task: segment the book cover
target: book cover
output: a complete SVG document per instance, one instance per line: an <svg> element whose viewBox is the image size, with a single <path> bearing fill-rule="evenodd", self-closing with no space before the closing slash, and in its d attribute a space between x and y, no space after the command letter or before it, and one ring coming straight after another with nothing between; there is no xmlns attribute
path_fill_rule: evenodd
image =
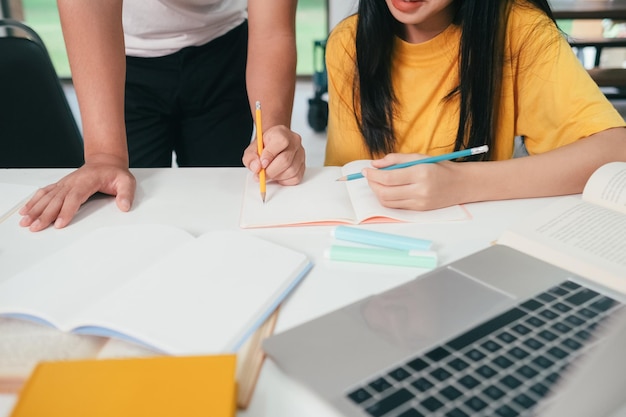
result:
<svg viewBox="0 0 626 417"><path fill-rule="evenodd" d="M167 357L49 362L40 363L25 385L12 412L11 417L162 417L180 416L191 417L234 417L236 397L235 370L236 360L234 355Z"/></svg>

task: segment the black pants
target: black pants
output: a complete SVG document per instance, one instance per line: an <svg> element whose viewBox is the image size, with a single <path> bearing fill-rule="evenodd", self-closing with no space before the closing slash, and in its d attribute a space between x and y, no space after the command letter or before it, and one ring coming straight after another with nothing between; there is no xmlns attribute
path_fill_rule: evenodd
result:
<svg viewBox="0 0 626 417"><path fill-rule="evenodd" d="M253 123L245 83L245 74L247 50L247 22L203 46L185 48L171 55L154 58L127 57L126 89L125 94L125 115L129 154L131 167L168 167L172 165L172 150L176 155L176 163L180 166L242 166L241 158L244 150L250 143L253 127Z"/></svg>

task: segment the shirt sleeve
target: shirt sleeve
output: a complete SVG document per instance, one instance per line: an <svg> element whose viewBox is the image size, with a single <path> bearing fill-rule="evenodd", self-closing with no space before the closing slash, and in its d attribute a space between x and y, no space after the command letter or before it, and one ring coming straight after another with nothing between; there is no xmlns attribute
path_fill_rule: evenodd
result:
<svg viewBox="0 0 626 417"><path fill-rule="evenodd" d="M600 90L576 56L564 36L544 14L537 10L525 8L512 10L509 32L512 72L516 74L515 89L517 114L516 119L516 135L524 137L526 147L530 154L542 153L570 143L606 129L625 125L623 118Z"/></svg>

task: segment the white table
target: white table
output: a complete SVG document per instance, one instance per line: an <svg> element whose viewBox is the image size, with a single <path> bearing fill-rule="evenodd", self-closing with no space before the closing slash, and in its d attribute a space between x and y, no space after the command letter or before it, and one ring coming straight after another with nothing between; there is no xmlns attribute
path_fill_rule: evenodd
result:
<svg viewBox="0 0 626 417"><path fill-rule="evenodd" d="M67 228L58 230L50 228L38 233L32 233L18 226L19 215L15 214L0 224L0 281L39 257L53 253L88 231L105 225L143 223L165 223L183 228L195 235L217 229L239 229L239 217L244 184L247 171L243 168L166 168L162 169L133 169L138 182L137 192L133 208L129 213L119 212L112 197L98 196L84 205L75 219ZM304 252L311 258L315 265L304 281L282 306L275 332L280 332L364 297L387 289L414 278L425 271L415 268L332 262L323 258L324 250L331 245L330 226L308 226L260 229L247 229L246 232ZM523 216L541 208L554 199L544 198L471 204L465 205L473 217L468 221L434 224L381 224L362 227L434 240L441 264L447 263L486 247L496 240L503 230ZM332 416L337 415L312 393L289 378L270 359L265 362L250 408L238 413L238 417L307 417ZM0 170L0 183L8 183L44 186L63 176L69 170L41 169ZM0 417L8 415L15 398L9 395L0 395Z"/></svg>

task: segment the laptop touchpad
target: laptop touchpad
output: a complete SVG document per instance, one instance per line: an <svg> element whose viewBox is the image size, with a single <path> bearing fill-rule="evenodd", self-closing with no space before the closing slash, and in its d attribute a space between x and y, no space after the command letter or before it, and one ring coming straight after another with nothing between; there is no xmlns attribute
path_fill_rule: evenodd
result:
<svg viewBox="0 0 626 417"><path fill-rule="evenodd" d="M364 324L365 328L358 330L376 334L381 345L386 345L410 354L451 337L471 325L488 318L512 304L512 297L495 289L489 287L448 268L443 268L430 275L374 296L348 307L348 314L358 316L353 317Z"/></svg>
<svg viewBox="0 0 626 417"><path fill-rule="evenodd" d="M264 348L287 372L313 386L317 392L325 396L336 396L352 384L422 351L427 351L432 346L447 339L514 304L512 297L448 268L440 268L424 276L377 295L362 300L270 338L264 342Z"/></svg>

